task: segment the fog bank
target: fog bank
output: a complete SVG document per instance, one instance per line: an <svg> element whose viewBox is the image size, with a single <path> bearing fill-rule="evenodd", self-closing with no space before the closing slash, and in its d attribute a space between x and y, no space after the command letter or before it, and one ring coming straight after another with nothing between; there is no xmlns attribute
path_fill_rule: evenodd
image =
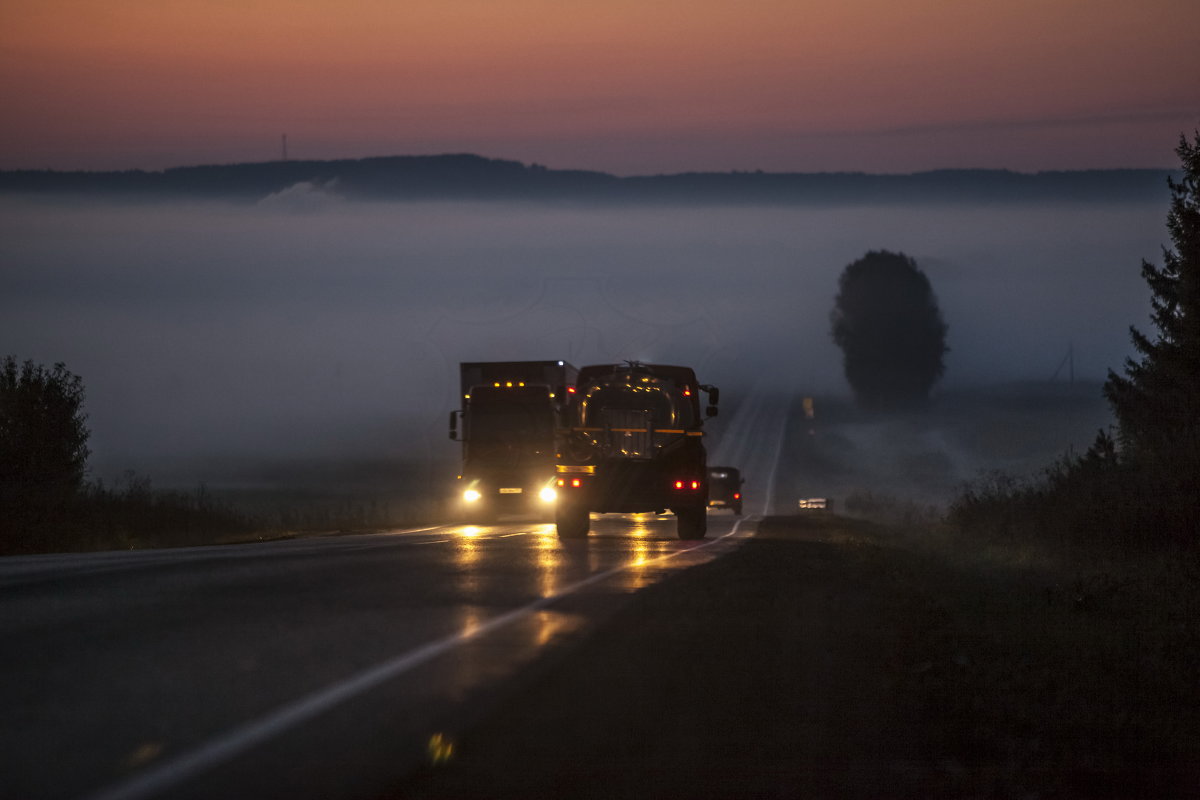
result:
<svg viewBox="0 0 1200 800"><path fill-rule="evenodd" d="M1166 207L1157 205L1013 206L630 208L504 204L380 204L343 202L330 188L301 184L252 206L221 204L110 205L0 199L0 352L45 363L63 362L85 380L96 469L112 470L168 457L340 457L430 459L454 457L444 432L446 412L457 406L455 376L459 360L566 359L578 364L630 359L690 364L729 397L759 378L815 393L847 394L838 351L829 337L829 314L842 268L873 248L904 251L928 274L949 327L946 387L1051 379L1071 346L1080 380L1100 380L1130 352L1128 325L1148 326L1149 294L1138 273L1142 257L1160 262Z"/></svg>

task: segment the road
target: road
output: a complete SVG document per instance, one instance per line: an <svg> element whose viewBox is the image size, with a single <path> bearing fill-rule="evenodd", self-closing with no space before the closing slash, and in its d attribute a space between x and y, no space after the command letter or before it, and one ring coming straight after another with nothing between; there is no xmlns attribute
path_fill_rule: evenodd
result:
<svg viewBox="0 0 1200 800"><path fill-rule="evenodd" d="M372 797L438 752L439 731L470 718L531 671L552 668L555 653L584 636L639 589L728 552L755 529L756 519L713 513L703 542L679 542L671 515L594 515L592 534L582 542L561 542L549 524L511 520L487 527L445 525L388 532L202 548L8 558L0 562L0 700L6 714L0 737L0 797L9 798L278 797ZM721 440L731 447L738 429L753 433L759 445L739 455L748 473L763 480L748 497L747 511L769 510L786 403L747 398ZM711 463L729 463L735 452L715 452Z"/></svg>

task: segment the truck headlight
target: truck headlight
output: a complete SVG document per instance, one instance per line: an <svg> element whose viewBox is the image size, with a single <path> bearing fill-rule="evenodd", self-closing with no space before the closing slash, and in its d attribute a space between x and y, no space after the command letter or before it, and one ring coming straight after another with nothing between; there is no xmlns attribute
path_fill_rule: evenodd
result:
<svg viewBox="0 0 1200 800"><path fill-rule="evenodd" d="M482 495L477 489L468 489L463 492L463 499L465 502L472 503L481 499Z"/></svg>
<svg viewBox="0 0 1200 800"><path fill-rule="evenodd" d="M548 503L554 502L556 498L556 492L554 488L550 487L545 487L540 490L539 496L542 501Z"/></svg>

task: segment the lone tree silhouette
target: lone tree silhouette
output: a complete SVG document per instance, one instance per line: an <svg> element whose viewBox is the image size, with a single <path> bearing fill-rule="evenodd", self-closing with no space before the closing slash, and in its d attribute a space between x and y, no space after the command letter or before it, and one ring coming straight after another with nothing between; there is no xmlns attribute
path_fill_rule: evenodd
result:
<svg viewBox="0 0 1200 800"><path fill-rule="evenodd" d="M1125 378L1110 370L1103 390L1117 418L1121 458L1162 478L1162 491L1182 493L1194 501L1200 492L1200 131L1191 144L1182 134L1176 152L1182 161L1183 177L1178 181L1168 178L1172 198L1166 224L1175 250L1163 249L1163 266L1159 268L1143 259L1142 274L1151 289L1152 321L1158 332L1153 340L1131 325L1131 338L1141 360L1125 359Z"/></svg>
<svg viewBox="0 0 1200 800"><path fill-rule="evenodd" d="M945 338L947 330L929 281L913 260L904 254L873 250L846 267L839 280L839 290L831 316L833 340L843 350L844 372L860 403L870 408L887 409L919 406L925 403L933 386L944 373Z"/></svg>
<svg viewBox="0 0 1200 800"><path fill-rule="evenodd" d="M0 363L0 532L7 533L43 523L64 510L64 506L74 499L82 486L89 451L86 445L89 434L82 409L84 392L81 379L58 362L51 370L27 360L19 367L15 357L7 356Z"/></svg>

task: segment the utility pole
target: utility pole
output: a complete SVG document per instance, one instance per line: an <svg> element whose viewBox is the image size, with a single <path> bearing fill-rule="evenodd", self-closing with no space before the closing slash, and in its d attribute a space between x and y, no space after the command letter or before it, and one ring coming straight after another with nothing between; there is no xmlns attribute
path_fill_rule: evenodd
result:
<svg viewBox="0 0 1200 800"><path fill-rule="evenodd" d="M1068 377L1069 385L1073 385L1075 379L1073 349L1073 342L1069 342L1067 354L1057 367L1051 379L1051 382L1056 382L1064 366L1068 368Z"/></svg>

